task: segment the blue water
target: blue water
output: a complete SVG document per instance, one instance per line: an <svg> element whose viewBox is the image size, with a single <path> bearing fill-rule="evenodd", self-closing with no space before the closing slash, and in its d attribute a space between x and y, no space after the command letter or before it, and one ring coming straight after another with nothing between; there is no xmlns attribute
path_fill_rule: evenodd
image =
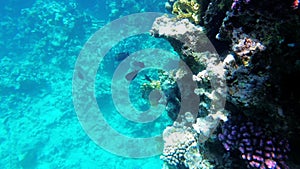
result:
<svg viewBox="0 0 300 169"><path fill-rule="evenodd" d="M103 149L87 136L78 120L72 101L72 79L76 60L84 44L96 31L110 22L123 16L139 12L166 12L164 8L164 1L155 0L149 1L143 0L139 1L127 0L73 0L69 1L53 0L26 0L19 1L9 0L0 2L0 93L0 159L0 168L7 169L51 168L124 169L157 169L163 167L158 155L153 157L137 159L121 157ZM99 80L95 86L100 88L95 94L100 107L105 106L104 116L111 126L123 134L134 137L147 137L161 134L164 128L173 122L163 113L156 121L148 124L138 124L127 120L118 113L113 104L111 99L102 100L111 97L109 89L113 73L119 62L113 62L110 58L115 55L114 51L125 51L122 47L115 46L115 50L107 54L103 67L97 74ZM166 41L156 40L148 35L140 35L135 43L129 43L130 52L143 49L159 47L171 51L171 46ZM149 109L147 100L135 96L140 93L135 91L131 99L136 101L140 99L141 103L136 105ZM134 85L140 85L137 80Z"/></svg>

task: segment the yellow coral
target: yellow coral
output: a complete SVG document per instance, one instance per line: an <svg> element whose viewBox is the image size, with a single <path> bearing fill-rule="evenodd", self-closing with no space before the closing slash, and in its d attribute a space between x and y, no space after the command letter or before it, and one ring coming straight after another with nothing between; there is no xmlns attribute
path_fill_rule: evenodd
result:
<svg viewBox="0 0 300 169"><path fill-rule="evenodd" d="M152 90L156 89L157 90L161 90L161 82L158 80L153 80L155 81L151 81L150 83L143 83L142 85L142 89L145 90Z"/></svg>
<svg viewBox="0 0 300 169"><path fill-rule="evenodd" d="M178 0L173 4L173 8L172 13L177 15L178 18L186 18L190 20L190 21L196 23L194 24L198 24L200 21L200 4L196 1L198 0Z"/></svg>
<svg viewBox="0 0 300 169"><path fill-rule="evenodd" d="M159 90L163 89L161 87L161 82L158 80L154 80L149 83L143 83L140 88L142 93L142 97L146 99L153 90ZM153 106L157 105L160 98L161 97L157 98L159 96L157 95L152 93L152 97L155 97L150 100L150 104Z"/></svg>

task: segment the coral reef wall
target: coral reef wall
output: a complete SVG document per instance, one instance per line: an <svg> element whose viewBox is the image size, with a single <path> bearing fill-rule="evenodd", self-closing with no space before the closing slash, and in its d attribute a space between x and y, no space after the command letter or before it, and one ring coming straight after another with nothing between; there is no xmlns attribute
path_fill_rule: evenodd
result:
<svg viewBox="0 0 300 169"><path fill-rule="evenodd" d="M198 114L190 126L183 125L182 130L193 133L195 138L191 137L191 144L197 143L198 149L197 153L216 168L234 168L240 166L251 168L299 168L300 162L296 156L300 148L298 144L300 128L300 117L298 113L300 109L299 89L297 80L300 73L300 11L298 7L299 1L291 0L284 2L277 0L273 1L237 0L208 0L196 1L170 0L165 4L167 10L176 16L164 16L156 20L151 31L154 36L167 39L185 62L188 64L193 74L193 80L197 82L198 86L194 91L200 98ZM178 157L165 153L162 158L170 168L192 168L186 163L189 159L184 153ZM214 103L214 98L219 101L222 96L226 98L225 109L210 109ZM224 93L208 84L214 81L209 77L217 77L218 86L227 86L221 89ZM178 124L173 124L173 130L166 129L169 134L166 138L172 137L171 131L178 132ZM221 73L208 67L212 62L214 66L221 64ZM225 150L221 148L217 151L213 148L222 143ZM209 45L210 41L215 48L213 52ZM215 134L221 133L217 140ZM221 58L218 61L211 58ZM263 130L264 136L259 135ZM206 136L204 130L209 131ZM220 150L225 156L220 155ZM225 82L221 82L224 76ZM200 153L206 152L204 156ZM196 168L207 168L198 166ZM166 145L170 146L167 140Z"/></svg>

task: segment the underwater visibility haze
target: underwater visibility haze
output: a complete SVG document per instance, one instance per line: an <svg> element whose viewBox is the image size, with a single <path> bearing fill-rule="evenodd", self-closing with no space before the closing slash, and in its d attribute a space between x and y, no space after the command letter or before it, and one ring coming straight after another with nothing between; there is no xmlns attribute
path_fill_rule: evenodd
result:
<svg viewBox="0 0 300 169"><path fill-rule="evenodd" d="M299 0L288 0L284 2L277 0L136 0L29 0L25 1L9 0L0 2L0 162L1 169L136 169L300 169L299 153L300 149L300 96L299 84L300 68L300 15Z"/></svg>

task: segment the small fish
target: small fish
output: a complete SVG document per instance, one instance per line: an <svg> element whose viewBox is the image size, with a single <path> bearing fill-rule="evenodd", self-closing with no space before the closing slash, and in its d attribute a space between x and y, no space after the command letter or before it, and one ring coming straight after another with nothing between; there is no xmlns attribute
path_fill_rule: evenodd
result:
<svg viewBox="0 0 300 169"><path fill-rule="evenodd" d="M147 75L144 75L145 79L146 80L150 82L152 82L151 78Z"/></svg>
<svg viewBox="0 0 300 169"><path fill-rule="evenodd" d="M157 91L154 91L150 93L149 97L149 101L152 106L157 106L160 102L160 100L162 97L161 93Z"/></svg>
<svg viewBox="0 0 300 169"><path fill-rule="evenodd" d="M138 61L135 61L131 64L136 67L136 66L142 68L146 67L144 66L146 65L142 62Z"/></svg>
<svg viewBox="0 0 300 169"><path fill-rule="evenodd" d="M135 79L139 71L140 70L135 70L131 72L126 75L125 78L129 81L131 81Z"/></svg>
<svg viewBox="0 0 300 169"><path fill-rule="evenodd" d="M116 56L116 60L118 61L121 61L125 59L130 55L129 52L120 52L122 53L118 53Z"/></svg>
<svg viewBox="0 0 300 169"><path fill-rule="evenodd" d="M141 69L145 67L144 63L143 62L135 61L134 61L132 65L135 67L135 70L127 74L125 77L128 81L134 80L136 77L138 73Z"/></svg>

